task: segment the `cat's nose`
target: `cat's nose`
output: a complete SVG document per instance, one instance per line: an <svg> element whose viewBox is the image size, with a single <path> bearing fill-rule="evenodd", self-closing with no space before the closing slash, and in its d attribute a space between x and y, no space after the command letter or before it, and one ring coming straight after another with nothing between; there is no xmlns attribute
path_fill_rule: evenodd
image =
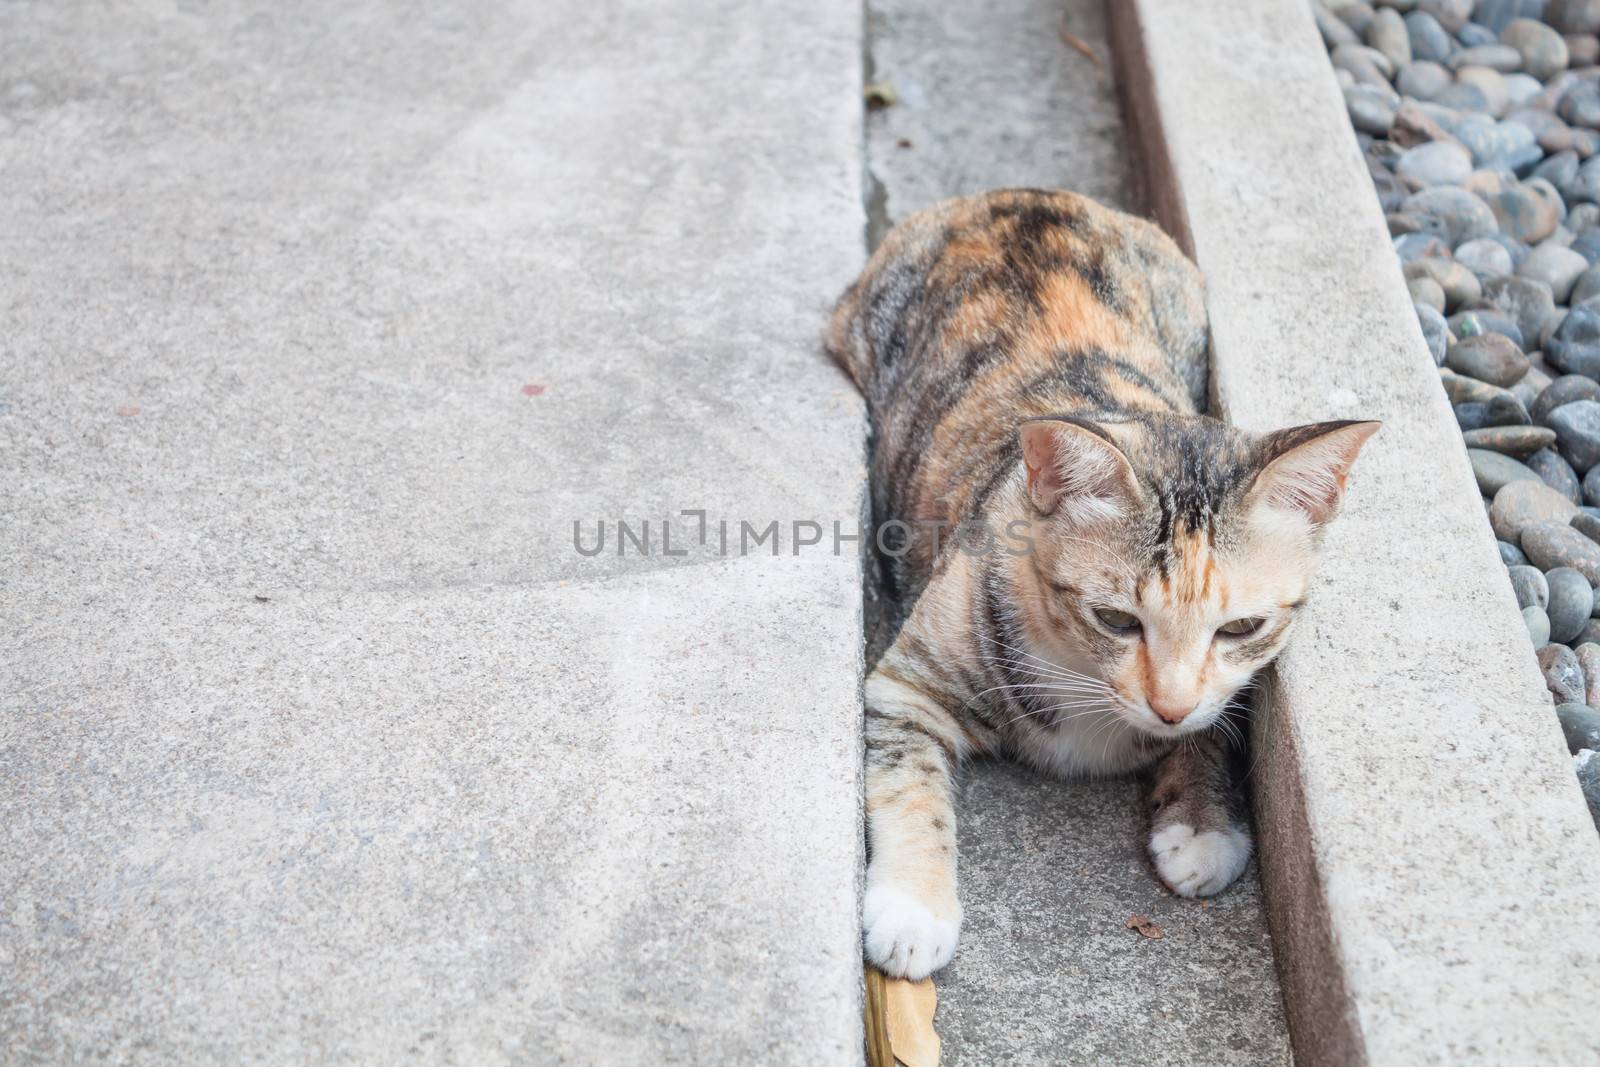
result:
<svg viewBox="0 0 1600 1067"><path fill-rule="evenodd" d="M1148 702L1151 709L1163 720L1172 724L1178 724L1194 710L1196 702L1191 700L1186 702L1157 700L1152 697Z"/></svg>

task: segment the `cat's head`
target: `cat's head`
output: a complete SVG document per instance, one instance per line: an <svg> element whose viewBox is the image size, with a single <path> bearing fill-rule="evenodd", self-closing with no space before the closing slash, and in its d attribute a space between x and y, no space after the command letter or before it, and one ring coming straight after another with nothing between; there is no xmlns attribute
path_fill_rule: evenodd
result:
<svg viewBox="0 0 1600 1067"><path fill-rule="evenodd" d="M1339 421L1296 427L1258 436L1234 430L1211 418L1143 413L1114 420L1033 419L1019 428L1034 549L1020 570L1036 586L1019 600L1019 619L1035 646L1104 680L1118 697L1119 713L1146 733L1169 737L1204 728L1216 720L1234 693L1277 654L1311 586L1324 530L1337 513L1352 462L1380 423Z"/></svg>

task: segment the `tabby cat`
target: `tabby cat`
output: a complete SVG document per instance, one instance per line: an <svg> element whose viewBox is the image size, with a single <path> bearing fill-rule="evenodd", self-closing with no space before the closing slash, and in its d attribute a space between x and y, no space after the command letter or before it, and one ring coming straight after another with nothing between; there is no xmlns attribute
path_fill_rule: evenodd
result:
<svg viewBox="0 0 1600 1067"><path fill-rule="evenodd" d="M834 312L825 343L866 395L876 432L872 473L876 517L907 537L880 539L892 559L891 591L915 607L865 685L869 862L863 913L867 957L887 973L917 979L948 963L955 951L960 921L952 783L960 761L973 754L1003 754L1059 774L1153 770L1148 850L1160 880L1184 897L1216 895L1242 873L1252 848L1222 717L1234 694L1278 652L1308 594L1323 532L1339 507L1349 468L1378 423L1339 420L1251 436L1204 415L1208 334L1200 272L1156 226L1070 193L1018 189L949 201L913 217L891 232Z"/></svg>

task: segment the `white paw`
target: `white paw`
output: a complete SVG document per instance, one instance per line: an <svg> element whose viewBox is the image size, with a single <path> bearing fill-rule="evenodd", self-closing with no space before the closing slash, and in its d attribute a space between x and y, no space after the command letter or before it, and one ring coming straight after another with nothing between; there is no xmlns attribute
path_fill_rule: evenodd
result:
<svg viewBox="0 0 1600 1067"><path fill-rule="evenodd" d="M873 963L889 975L916 980L924 978L950 961L956 948L960 922L959 906L951 918L942 918L914 895L893 885L884 884L868 888L864 899L863 916L866 954Z"/></svg>
<svg viewBox="0 0 1600 1067"><path fill-rule="evenodd" d="M1246 832L1233 828L1196 834L1193 828L1184 824L1174 824L1152 834L1149 843L1150 853L1161 880L1177 894L1187 897L1213 896L1228 887L1244 870L1251 852L1251 840Z"/></svg>

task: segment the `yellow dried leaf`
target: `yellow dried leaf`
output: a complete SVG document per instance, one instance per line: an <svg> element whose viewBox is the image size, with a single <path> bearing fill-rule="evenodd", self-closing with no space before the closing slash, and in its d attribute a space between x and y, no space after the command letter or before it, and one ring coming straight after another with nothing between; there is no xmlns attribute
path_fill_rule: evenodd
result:
<svg viewBox="0 0 1600 1067"><path fill-rule="evenodd" d="M885 1004L890 1045L896 1061L908 1067L938 1067L941 1043L932 1023L938 1001L932 978L914 982L898 978L886 978L885 983Z"/></svg>

